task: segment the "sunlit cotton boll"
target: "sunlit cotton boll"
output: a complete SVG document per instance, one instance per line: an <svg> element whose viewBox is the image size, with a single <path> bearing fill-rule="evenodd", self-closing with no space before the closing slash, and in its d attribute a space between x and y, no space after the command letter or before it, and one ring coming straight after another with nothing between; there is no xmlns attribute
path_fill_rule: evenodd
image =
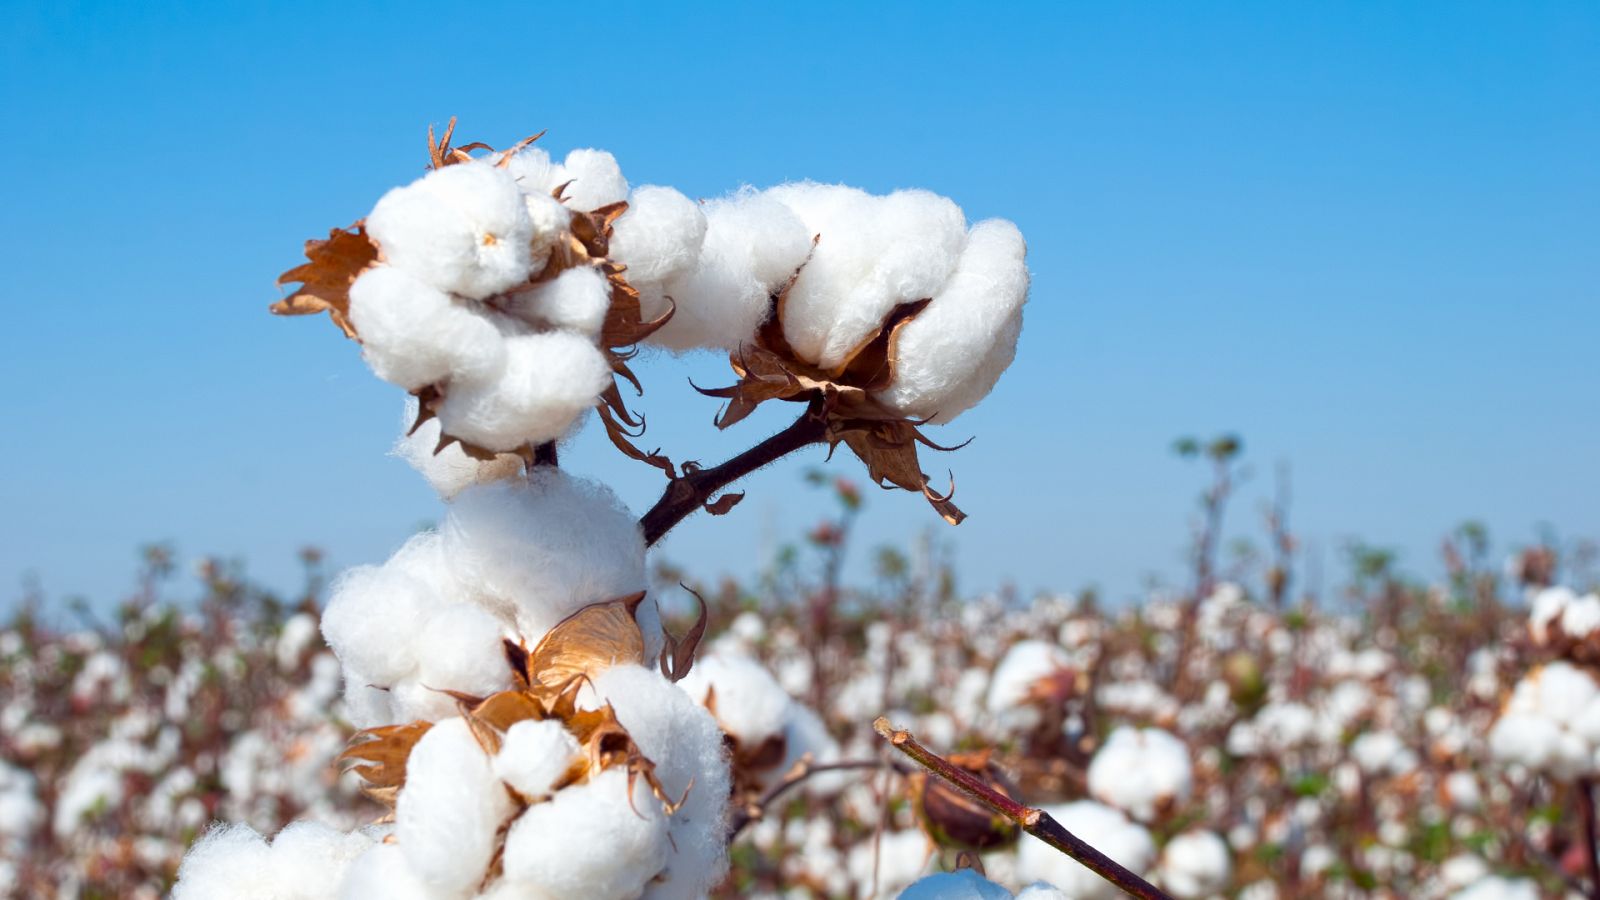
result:
<svg viewBox="0 0 1600 900"><path fill-rule="evenodd" d="M457 496L442 527L443 557L453 575L504 620L514 623L521 637L533 646L551 627L586 605L629 595L646 588L644 540L635 519L608 488L550 467L537 467L526 482L503 482L469 488Z"/></svg>
<svg viewBox="0 0 1600 900"><path fill-rule="evenodd" d="M172 895L173 900L216 900L233 897L239 900L333 900L345 871L353 860L374 843L374 839L361 831L345 833L315 822L295 822L284 829L270 843L245 824L212 828L184 857Z"/></svg>
<svg viewBox="0 0 1600 900"><path fill-rule="evenodd" d="M552 280L520 296L521 311L552 327L567 330L593 338L600 335L611 302L611 288L605 276L594 266L582 266L566 270Z"/></svg>
<svg viewBox="0 0 1600 900"><path fill-rule="evenodd" d="M792 700L767 670L758 662L747 657L730 654L711 654L696 660L689 674L678 685L699 703L709 705L722 728L745 748L753 749L768 740L783 735Z"/></svg>
<svg viewBox="0 0 1600 900"><path fill-rule="evenodd" d="M1021 727L1031 727L1038 718L1038 712L1027 708L1031 693L1039 682L1070 666L1070 657L1058 646L1047 641L1030 640L1018 642L1010 648L997 666L988 687L986 706L990 713L1001 719L1003 724L1009 723ZM1020 711L1026 712L1022 717L1015 714Z"/></svg>
<svg viewBox="0 0 1600 900"><path fill-rule="evenodd" d="M1181 900L1197 900L1219 893L1227 886L1231 873L1231 854L1227 845L1220 836L1210 831L1189 831L1172 838L1163 849L1159 869L1161 881L1168 891Z"/></svg>
<svg viewBox="0 0 1600 900"><path fill-rule="evenodd" d="M706 217L698 204L673 188L657 186L643 186L634 190L630 197L628 210L614 222L609 247L609 258L627 266L625 278L640 292L645 316L653 320L668 308L663 287L668 281L692 269L697 262L707 229Z"/></svg>
<svg viewBox="0 0 1600 900"><path fill-rule="evenodd" d="M505 880L523 888L526 896L575 897L609 900L637 897L665 864L670 852L669 831L661 806L654 800L644 779L632 780L624 770L612 767L586 782L560 791L551 800L528 808L512 825L506 838L503 862Z"/></svg>
<svg viewBox="0 0 1600 900"><path fill-rule="evenodd" d="M450 717L431 727L413 747L406 764L406 779L397 799L395 834L406 863L419 880L442 896L458 896L481 883L495 849L497 831L512 811L511 800L487 757L463 719Z"/></svg>
<svg viewBox="0 0 1600 900"><path fill-rule="evenodd" d="M444 500L449 501L468 486L521 477L523 465L521 458L513 454L500 454L490 460L480 460L468 455L457 442L439 449L441 426L437 418L430 418L408 434L401 435L393 451L421 474ZM410 428L417 416L417 400L408 397L404 422L405 428Z"/></svg>
<svg viewBox="0 0 1600 900"><path fill-rule="evenodd" d="M1113 808L1091 801L1077 801L1059 806L1047 807L1043 810L1072 833L1082 836L1107 856L1137 874L1144 874L1155 858L1155 848L1148 831ZM1022 878L1047 881L1075 900L1113 900L1121 895L1119 889L1088 869L1042 841L1030 836L1023 836L1018 850L1018 873Z"/></svg>
<svg viewBox="0 0 1600 900"><path fill-rule="evenodd" d="M483 378L499 370L505 363L505 347L500 333L489 320L466 308L462 303L393 266L378 266L363 273L350 288L350 318L361 338L364 358L380 378L410 391L454 377Z"/></svg>
<svg viewBox="0 0 1600 900"><path fill-rule="evenodd" d="M1142 729L1123 726L1113 731L1105 743L1096 753L1088 769L1089 792L1099 800L1117 807L1142 821L1151 821L1167 807L1188 797L1192 786L1192 766L1187 745L1169 733L1158 729Z"/></svg>
<svg viewBox="0 0 1600 900"><path fill-rule="evenodd" d="M425 622L444 602L424 583L394 565L360 566L347 570L335 582L321 621L323 637L344 665L363 674L379 686L386 686L415 672Z"/></svg>
<svg viewBox="0 0 1600 900"><path fill-rule="evenodd" d="M1013 900L1013 895L1009 890L986 879L972 870L961 870L955 872L939 873L925 877L912 884L899 894L898 900Z"/></svg>
<svg viewBox="0 0 1600 900"><path fill-rule="evenodd" d="M887 405L908 416L943 424L986 398L1014 358L1030 281L1025 262L1026 244L1016 226L1005 220L987 220L974 226L955 272L924 311L901 328L896 335L897 367L894 381L876 396Z"/></svg>
<svg viewBox="0 0 1600 900"><path fill-rule="evenodd" d="M506 629L503 623L486 610L471 604L456 604L435 610L426 620L420 635L424 648L419 657L417 680L424 689L435 693L458 692L473 696L486 696L510 687L510 669L505 659L503 645Z"/></svg>
<svg viewBox="0 0 1600 900"><path fill-rule="evenodd" d="M420 879L407 864L405 855L397 844L379 843L366 851L352 863L339 885L338 900L371 900L376 897L385 900L437 900L439 895Z"/></svg>
<svg viewBox="0 0 1600 900"><path fill-rule="evenodd" d="M564 201L573 209L589 211L624 200L628 195L628 185L613 154L599 149L576 149L569 152L563 163L564 177L571 182L563 194Z"/></svg>
<svg viewBox="0 0 1600 900"><path fill-rule="evenodd" d="M560 720L530 720L517 721L506 731L501 747L494 760L494 771L499 778L526 798L536 799L548 794L581 754L581 747Z"/></svg>
<svg viewBox="0 0 1600 900"><path fill-rule="evenodd" d="M437 413L444 431L450 435L491 451L511 451L526 445L554 441L564 436L583 413L587 412L611 383L612 371L606 357L590 339L567 331L516 335L505 339L505 366L484 378L452 380Z"/></svg>
<svg viewBox="0 0 1600 900"><path fill-rule="evenodd" d="M1529 672L1516 686L1500 717L1489 734L1489 747L1495 758L1505 763L1515 763L1560 779L1571 779L1594 771L1596 747L1600 745L1600 685L1585 671L1563 661L1558 661Z"/></svg>
<svg viewBox="0 0 1600 900"><path fill-rule="evenodd" d="M377 242L387 262L437 289L478 300L508 289L529 278L533 225L516 182L507 171L479 161L445 166L408 185L393 189L381 198L366 221L367 233Z"/></svg>

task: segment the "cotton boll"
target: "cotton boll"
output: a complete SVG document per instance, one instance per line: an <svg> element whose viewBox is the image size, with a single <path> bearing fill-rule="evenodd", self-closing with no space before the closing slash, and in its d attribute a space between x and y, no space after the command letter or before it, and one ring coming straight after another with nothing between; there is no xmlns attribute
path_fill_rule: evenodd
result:
<svg viewBox="0 0 1600 900"><path fill-rule="evenodd" d="M1566 608L1561 617L1562 630L1566 636L1581 640L1600 629L1600 594L1587 594L1571 602Z"/></svg>
<svg viewBox="0 0 1600 900"><path fill-rule="evenodd" d="M504 657L505 628L500 620L476 605L460 604L438 609L427 618L419 638L422 644L417 679L422 686L437 692L452 691L477 696L485 696L510 688L510 668Z"/></svg>
<svg viewBox="0 0 1600 900"><path fill-rule="evenodd" d="M1077 801L1043 809L1072 833L1082 836L1110 858L1137 874L1144 874L1155 856L1155 848L1148 832L1114 809L1092 801ZM1120 895L1119 890L1088 869L1042 841L1024 835L1018 849L1018 873L1022 878L1043 880L1055 885L1074 900L1112 900Z"/></svg>
<svg viewBox="0 0 1600 900"><path fill-rule="evenodd" d="M757 661L738 655L710 654L696 660L688 675L677 684L699 703L710 704L719 724L746 749L755 749L767 740L784 735L792 700L766 669Z"/></svg>
<svg viewBox="0 0 1600 900"><path fill-rule="evenodd" d="M290 824L272 840L270 852L270 860L278 882L278 896L298 900L334 900L338 886L351 863L374 843L374 838L360 831L342 832L317 822L301 821Z"/></svg>
<svg viewBox="0 0 1600 900"><path fill-rule="evenodd" d="M666 304L662 288L667 281L691 270L697 261L707 229L706 216L697 204L681 193L668 187L644 186L632 191L628 210L615 221L609 245L610 258L627 266L626 277L630 284L640 291L644 315L652 320L666 311Z"/></svg>
<svg viewBox="0 0 1600 900"><path fill-rule="evenodd" d="M596 267L582 266L566 270L554 279L523 295L521 299L523 312L552 327L576 332L592 338L599 336L611 302L611 288L605 276Z"/></svg>
<svg viewBox="0 0 1600 900"><path fill-rule="evenodd" d="M1187 745L1169 733L1158 729L1139 729L1124 726L1116 728L1091 761L1087 774L1089 791L1097 799L1119 808L1140 820L1148 822L1169 806L1188 797L1192 784L1192 769Z"/></svg>
<svg viewBox="0 0 1600 900"><path fill-rule="evenodd" d="M440 290L478 300L506 290L528 278L533 227L517 184L507 171L482 162L448 165L409 185L391 190L380 200L366 220L367 233L378 243L387 262Z"/></svg>
<svg viewBox="0 0 1600 900"><path fill-rule="evenodd" d="M279 896L268 844L254 829L242 824L213 827L184 855L171 896L173 900L216 900L224 897L242 900L275 900Z"/></svg>
<svg viewBox="0 0 1600 900"><path fill-rule="evenodd" d="M1210 831L1189 831L1172 838L1163 849L1159 870L1162 883L1170 893L1181 900L1199 900L1223 892L1231 876L1231 854L1227 845L1220 836Z"/></svg>
<svg viewBox="0 0 1600 900"><path fill-rule="evenodd" d="M614 767L598 774L585 783L560 790L551 800L529 807L512 825L506 837L503 860L505 880L523 885L533 896L582 897L591 900L621 900L638 896L666 863L670 850L667 821L643 778L631 782L627 772Z"/></svg>
<svg viewBox="0 0 1600 900"><path fill-rule="evenodd" d="M463 719L453 718L441 721L428 730L412 749L406 765L406 781L397 798L395 834L406 862L414 874L433 891L446 895L459 895L480 884L495 850L497 830L512 811L511 801L486 756Z"/></svg>
<svg viewBox="0 0 1600 900"><path fill-rule="evenodd" d="M335 582L321 621L322 635L343 664L373 679L376 685L385 686L412 673L417 665L418 636L426 619L441 603L423 583L392 566L359 566L348 570Z"/></svg>
<svg viewBox="0 0 1600 900"><path fill-rule="evenodd" d="M526 798L540 798L547 794L581 754L583 748L559 720L530 720L517 721L506 731L502 745L494 760L494 771L497 776Z"/></svg>
<svg viewBox="0 0 1600 900"><path fill-rule="evenodd" d="M626 596L646 588L644 539L634 518L607 487L576 478L560 469L537 466L528 482L506 482L470 488L458 496L443 526L444 556L453 575L502 618L515 623L520 634L532 646L552 627L582 606Z"/></svg>
<svg viewBox="0 0 1600 900"><path fill-rule="evenodd" d="M945 424L986 397L1014 357L1030 280L1025 263L1026 246L1020 231L1011 222L989 219L974 226L953 275L934 296L932 303L896 333L897 367L895 381L876 397L909 417Z"/></svg>
<svg viewBox="0 0 1600 900"><path fill-rule="evenodd" d="M579 149L569 152L564 161L565 175L571 182L564 195L566 204L573 209L588 211L624 200L628 197L628 185L613 155L606 151L594 149Z"/></svg>
<svg viewBox="0 0 1600 900"><path fill-rule="evenodd" d="M1016 900L1074 900L1058 888L1043 882L1037 882L1026 887L1016 895Z"/></svg>
<svg viewBox="0 0 1600 900"><path fill-rule="evenodd" d="M361 274L350 288L350 317L362 341L364 358L380 378L411 391L452 377L475 378L489 376L503 365L505 352L500 334L493 324L449 296L396 267L380 265Z"/></svg>
<svg viewBox="0 0 1600 900"><path fill-rule="evenodd" d="M532 237L530 243L530 278L541 274L548 265L551 253L560 243L570 227L572 213L567 207L548 193L542 191L537 193L525 194L523 200L532 225Z"/></svg>
<svg viewBox="0 0 1600 900"><path fill-rule="evenodd" d="M990 713L1000 716L1027 704L1033 687L1042 680L1070 667L1071 659L1059 646L1046 641L1029 640L1019 642L1008 649L995 670L987 691L986 706Z"/></svg>
<svg viewBox="0 0 1600 900"><path fill-rule="evenodd" d="M960 871L930 875L915 882L899 894L898 900L1014 900L1010 891L984 878L969 868Z"/></svg>
<svg viewBox="0 0 1600 900"><path fill-rule="evenodd" d="M368 849L353 861L339 885L338 900L372 900L379 897L385 900L438 900L439 895L417 877L408 865L405 855L398 844L378 843Z"/></svg>
<svg viewBox="0 0 1600 900"><path fill-rule="evenodd" d="M496 376L482 380L452 382L437 412L443 429L451 435L492 451L511 451L526 445L553 441L563 436L611 383L612 371L603 353L587 338L560 331L551 333L516 335L505 339L506 362Z"/></svg>
<svg viewBox="0 0 1600 900"><path fill-rule="evenodd" d="M564 166L551 160L549 154L539 146L529 145L502 162L502 166L520 191L526 195L550 197L555 189L570 180Z"/></svg>
<svg viewBox="0 0 1600 900"><path fill-rule="evenodd" d="M669 817L671 854L660 879L652 884L646 896L656 900L694 900L718 884L727 872L726 809L731 783L722 732L713 718L655 670L629 665L610 668L594 679L593 696L609 702L621 725L629 732L642 754L656 765L655 772L665 793L675 801L682 797L684 803Z"/></svg>
<svg viewBox="0 0 1600 900"><path fill-rule="evenodd" d="M1452 895L1452 900L1537 900L1541 895L1535 882L1527 879L1514 879L1497 876L1489 876L1475 882L1466 888Z"/></svg>
<svg viewBox="0 0 1600 900"><path fill-rule="evenodd" d="M478 460L466 454L459 444L452 443L437 452L442 427L437 418L430 418L410 433L399 438L393 452L421 473L442 499L449 501L468 486L520 477L523 465L521 458L512 454L501 454L488 461ZM409 398L407 404L406 427L415 421L417 406L416 398Z"/></svg>

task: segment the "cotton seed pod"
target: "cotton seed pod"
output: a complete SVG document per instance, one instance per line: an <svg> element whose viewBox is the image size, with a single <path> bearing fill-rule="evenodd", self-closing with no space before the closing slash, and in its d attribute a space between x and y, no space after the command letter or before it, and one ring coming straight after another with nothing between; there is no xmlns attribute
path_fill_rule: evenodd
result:
<svg viewBox="0 0 1600 900"><path fill-rule="evenodd" d="M959 850L988 850L1012 845L1021 832L1015 822L979 803L944 780L920 771L911 776L911 795L920 825L933 841L941 846ZM1004 796L1013 798L1017 788L1000 767L993 762L991 750L951 755L949 760Z"/></svg>

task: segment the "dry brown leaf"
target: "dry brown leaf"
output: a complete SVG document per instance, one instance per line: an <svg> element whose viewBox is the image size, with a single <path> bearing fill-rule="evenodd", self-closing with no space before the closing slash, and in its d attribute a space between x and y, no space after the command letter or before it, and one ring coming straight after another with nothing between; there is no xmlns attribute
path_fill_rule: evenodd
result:
<svg viewBox="0 0 1600 900"><path fill-rule="evenodd" d="M352 739L352 744L336 758L336 762L356 762L349 768L367 782L362 790L378 802L389 802L404 782L407 762L412 748L431 727L432 723L420 721L406 724L392 725L360 731Z"/></svg>
<svg viewBox="0 0 1600 900"><path fill-rule="evenodd" d="M542 687L564 689L576 679L590 678L607 668L619 664L641 664L645 663L643 637L634 614L645 595L643 591L632 595L584 607L557 624L530 653L528 667L531 678Z"/></svg>
<svg viewBox="0 0 1600 900"><path fill-rule="evenodd" d="M707 630L709 615L707 604L701 595L685 587L695 598L698 606L698 615L695 623L681 640L665 632L665 644L659 660L660 669L663 675L673 682L681 681L691 670L699 646ZM708 688L706 707L714 712L714 688Z"/></svg>
<svg viewBox="0 0 1600 900"><path fill-rule="evenodd" d="M277 285L300 283L299 287L289 296L271 305L269 310L276 315L306 315L327 312L334 323L347 337L358 338L357 332L349 319L349 287L363 271L378 262L378 248L366 234L363 223L358 221L348 229L332 229L327 240L307 240L304 250L307 262L285 272L277 278Z"/></svg>

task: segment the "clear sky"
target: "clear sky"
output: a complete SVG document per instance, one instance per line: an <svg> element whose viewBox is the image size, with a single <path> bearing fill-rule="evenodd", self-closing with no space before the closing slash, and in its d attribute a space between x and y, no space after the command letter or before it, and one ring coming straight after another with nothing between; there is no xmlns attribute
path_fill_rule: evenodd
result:
<svg viewBox="0 0 1600 900"><path fill-rule="evenodd" d="M425 126L459 115L462 135L501 146L543 128L551 151L594 145L614 151L632 183L669 183L696 197L801 178L948 193L974 218L1008 216L1028 235L1034 284L1017 361L988 402L938 435L973 445L928 467L954 469L969 521L952 531L967 588L1099 586L1126 598L1149 572L1175 573L1201 471L1169 455L1175 435L1238 430L1259 470L1233 521L1253 533L1274 463L1293 463L1298 528L1327 553L1350 535L1397 547L1414 571L1433 571L1437 536L1467 516L1484 520L1505 545L1528 539L1542 522L1566 534L1600 535L1600 7L1592 3L908 4L705 4L23 3L8 3L0 42L0 108L6 112L0 229L7 293L0 345L6 422L0 447L0 602L32 572L51 596L113 597L128 583L139 542L170 538L186 554L241 556L269 582L291 584L295 548L317 542L338 566L378 560L440 508L423 481L387 452L402 401L325 322L268 318L276 274L297 262L301 241L363 215L385 189L422 173ZM665 550L696 573L750 573L772 541L796 533L824 507L790 463L761 474L731 517L686 523ZM788 410L764 412L722 436L710 426L714 405L686 385L722 383L722 359L645 361L650 438L676 457L716 461L780 426ZM570 467L611 482L638 511L660 490L655 471L622 459L586 432L563 456ZM861 530L867 543L903 539L937 522L917 496L874 492ZM834 469L860 476L860 465L841 454Z"/></svg>

